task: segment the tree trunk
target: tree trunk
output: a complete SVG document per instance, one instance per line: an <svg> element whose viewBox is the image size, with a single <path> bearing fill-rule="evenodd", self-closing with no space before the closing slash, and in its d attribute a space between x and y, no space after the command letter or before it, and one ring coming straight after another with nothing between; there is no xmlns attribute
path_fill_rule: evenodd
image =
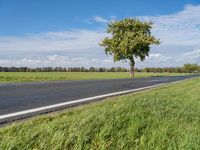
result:
<svg viewBox="0 0 200 150"><path fill-rule="evenodd" d="M135 63L132 57L130 60L130 72L131 78L134 78L134 69Z"/></svg>

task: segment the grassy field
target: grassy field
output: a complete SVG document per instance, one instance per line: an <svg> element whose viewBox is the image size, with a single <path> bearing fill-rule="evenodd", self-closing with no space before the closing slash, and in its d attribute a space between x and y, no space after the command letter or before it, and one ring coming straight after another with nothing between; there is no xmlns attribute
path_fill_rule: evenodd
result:
<svg viewBox="0 0 200 150"><path fill-rule="evenodd" d="M123 96L110 98L105 101L90 104L70 109L63 112L50 114L45 116L41 116L21 123L16 123L6 127L0 128L0 149L80 149L153 149L182 149L200 149L200 97L199 93L200 85L200 78L198 78L166 86L145 92Z"/></svg>
<svg viewBox="0 0 200 150"><path fill-rule="evenodd" d="M43 81L47 81L66 80L79 80L106 79L127 78L131 77L130 76L129 73L125 72L105 72L101 73L93 72L0 72L0 82L26 82ZM159 76L171 76L180 75L182 74L174 73L136 73L136 77L140 77Z"/></svg>

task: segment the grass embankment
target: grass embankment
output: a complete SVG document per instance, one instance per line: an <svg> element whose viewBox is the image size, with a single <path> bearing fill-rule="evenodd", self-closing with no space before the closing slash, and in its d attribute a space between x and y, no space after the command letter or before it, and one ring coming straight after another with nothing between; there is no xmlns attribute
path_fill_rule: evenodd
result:
<svg viewBox="0 0 200 150"><path fill-rule="evenodd" d="M125 78L129 78L130 76L128 72L104 72L100 73L96 72L0 72L0 82L26 82L43 81L47 81L66 80L84 80L103 79L110 79ZM136 73L136 76L137 78L141 77L160 76L171 76L182 75L184 74L172 73Z"/></svg>
<svg viewBox="0 0 200 150"><path fill-rule="evenodd" d="M200 97L199 93L200 85L200 79L198 78L167 86L145 92L123 96L110 98L109 100L90 104L71 109L61 113L55 113L35 118L21 123L17 123L7 127L0 128L0 149L200 149Z"/></svg>

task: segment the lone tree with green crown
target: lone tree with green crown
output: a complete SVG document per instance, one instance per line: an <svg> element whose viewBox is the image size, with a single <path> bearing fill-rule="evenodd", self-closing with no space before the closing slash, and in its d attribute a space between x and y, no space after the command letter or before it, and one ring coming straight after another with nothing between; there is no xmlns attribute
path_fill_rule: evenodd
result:
<svg viewBox="0 0 200 150"><path fill-rule="evenodd" d="M113 36L109 37L106 37L100 44L101 47L102 45L105 49L105 52L108 56L108 54L113 55L113 58L115 62L120 61L122 61L121 60L126 62L128 60L130 63L130 70L131 76L133 79L134 75L135 58L140 58L141 62L142 61L147 57L145 56L149 56L150 48L151 45L156 45L160 44L160 40L151 35L152 23L150 22L142 22L137 19L133 19L127 18L119 21L115 21L108 24L107 33L111 34Z"/></svg>

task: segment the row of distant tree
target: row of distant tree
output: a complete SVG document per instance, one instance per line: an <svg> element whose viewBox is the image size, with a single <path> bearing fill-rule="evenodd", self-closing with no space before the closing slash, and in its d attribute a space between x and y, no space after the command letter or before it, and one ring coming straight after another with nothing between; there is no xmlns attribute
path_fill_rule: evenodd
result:
<svg viewBox="0 0 200 150"><path fill-rule="evenodd" d="M126 68L119 67L105 68L98 68L92 67L88 68L82 67L67 67L69 68L61 67L47 67L37 68L19 67L0 67L0 72L129 72L130 70ZM136 72L151 72L160 73L164 72L175 73L200 73L200 66L199 66L196 64L186 64L182 67L166 67L162 68L148 67L142 69L136 68L135 69Z"/></svg>
<svg viewBox="0 0 200 150"><path fill-rule="evenodd" d="M184 66L182 67L173 67L157 68L145 68L144 67L143 72L156 72L160 73L164 72L175 73L200 73L200 66L196 64L184 64Z"/></svg>
<svg viewBox="0 0 200 150"><path fill-rule="evenodd" d="M100 67L102 68L89 67L91 68L79 67L67 67L69 68L63 67L39 67L35 68L23 67L0 67L0 72L128 72L129 70L125 68L120 67L104 68Z"/></svg>

